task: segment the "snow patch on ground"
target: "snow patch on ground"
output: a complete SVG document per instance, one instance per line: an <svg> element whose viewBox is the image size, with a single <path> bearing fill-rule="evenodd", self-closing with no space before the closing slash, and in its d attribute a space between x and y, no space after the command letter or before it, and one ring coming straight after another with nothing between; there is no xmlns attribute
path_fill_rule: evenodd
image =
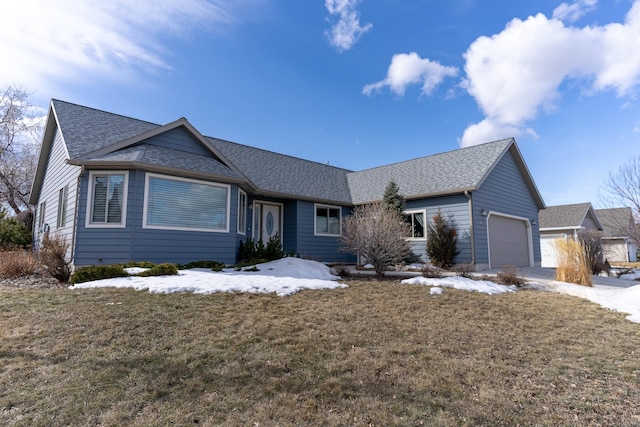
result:
<svg viewBox="0 0 640 427"><path fill-rule="evenodd" d="M343 288L348 286L335 281L340 277L331 274L329 267L319 262L290 257L258 265L258 272L232 270L217 272L205 269L180 270L178 275L168 276L141 277L133 276L94 281L73 285L69 289L80 289L105 287L128 288L139 290L147 290L151 293L161 293L192 292L200 294L208 294L222 292L275 293L280 296L286 296L307 289L330 289Z"/></svg>
<svg viewBox="0 0 640 427"><path fill-rule="evenodd" d="M453 288L461 290L481 292L482 293L493 294L516 291L516 286L509 286L501 285L491 281L475 280L465 278L460 276L456 276L443 278L428 278L420 276L408 279L402 280L402 284L416 284L430 286Z"/></svg>
<svg viewBox="0 0 640 427"><path fill-rule="evenodd" d="M604 307L619 312L629 313L628 320L635 322L640 323L640 285L624 288L589 287L562 282L553 281L549 284L549 288L553 291L567 294L587 299Z"/></svg>
<svg viewBox="0 0 640 427"><path fill-rule="evenodd" d="M105 287L130 288L158 293L192 292L200 294L208 294L222 292L275 293L280 296L287 296L303 290L344 288L348 286L338 282L339 276L333 275L328 266L319 262L290 257L256 266L259 271L237 271L230 269L220 272L215 272L205 269L181 270L177 276L140 277L136 276L101 280L73 285L70 289L98 288ZM626 288L594 287L587 287L560 282L550 282L546 284L527 283L529 288L544 289L567 294L587 299L604 307L629 314L628 319L633 322L640 323L640 284ZM469 279L459 276L439 278L428 278L419 276L403 280L402 283L431 286L430 295L438 295L443 293L443 288L450 288L494 294L517 291L515 286L506 286L487 281ZM129 272L138 272L145 269L134 269Z"/></svg>

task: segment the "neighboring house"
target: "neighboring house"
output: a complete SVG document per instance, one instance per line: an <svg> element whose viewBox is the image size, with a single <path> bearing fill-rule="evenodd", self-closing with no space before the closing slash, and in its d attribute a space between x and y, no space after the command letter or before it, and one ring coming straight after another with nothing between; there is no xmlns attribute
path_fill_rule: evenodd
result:
<svg viewBox="0 0 640 427"><path fill-rule="evenodd" d="M602 209L594 210L598 217L603 228L603 248L604 258L610 262L635 262L637 259L637 250L636 245L630 235L630 231L634 226L634 221L631 208L627 207L622 208Z"/></svg>
<svg viewBox="0 0 640 427"><path fill-rule="evenodd" d="M45 233L58 233L71 244L70 256L75 266L106 264L135 260L182 263L205 259L234 264L239 243L249 238L266 241L270 238L280 238L285 252L326 262L355 262L355 256L341 252L339 239L343 220L355 205L381 200L388 182L395 180L406 199L406 214L413 227L411 239L415 252L425 259L427 221L440 209L458 230L458 263L469 263L480 269L505 265L531 266L540 264L538 213L544 204L514 139L507 139L357 172L204 136L183 118L163 126L57 100L52 99L30 200L37 208L33 243L37 249Z"/></svg>
<svg viewBox="0 0 640 427"><path fill-rule="evenodd" d="M555 268L557 264L556 240L571 237L575 238L581 230L591 230L602 231L602 226L590 202L577 204L550 206L540 211L539 214L540 225L541 267Z"/></svg>

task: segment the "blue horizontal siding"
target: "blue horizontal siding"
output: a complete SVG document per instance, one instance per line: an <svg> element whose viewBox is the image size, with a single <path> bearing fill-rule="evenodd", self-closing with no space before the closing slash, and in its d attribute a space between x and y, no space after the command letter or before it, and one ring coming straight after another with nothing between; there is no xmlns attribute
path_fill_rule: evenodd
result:
<svg viewBox="0 0 640 427"><path fill-rule="evenodd" d="M355 255L342 252L340 249L340 241L339 237L333 236L319 236L315 235L314 223L315 217L315 205L313 202L301 201L297 201L297 219L296 223L297 243L297 254L302 257L312 259L323 262L336 263L354 263L356 259ZM350 214L350 209L346 207L342 207L342 219Z"/></svg>
<svg viewBox="0 0 640 427"><path fill-rule="evenodd" d="M410 200L406 201L405 210L426 210L426 220L428 224L433 223L433 217L439 212L457 232L457 249L459 253L454 260L455 263L469 263L472 261L471 252L471 239L468 200L463 194ZM428 257L426 254L426 240L411 242L412 248L415 254L420 256L424 261L428 261Z"/></svg>
<svg viewBox="0 0 640 427"><path fill-rule="evenodd" d="M127 202L126 228L86 228L85 221L87 208L88 172L82 177L78 228L77 233L75 266L119 263L132 260L139 261L186 263L198 260L214 260L226 263L235 263L237 251L237 187L231 187L229 232L211 232L147 229L143 228L144 184L145 175L143 171L130 171Z"/></svg>
<svg viewBox="0 0 640 427"><path fill-rule="evenodd" d="M530 221L535 220L536 224L531 226L534 263L540 264L540 248L538 220L538 207L530 190L511 152L507 152L498 163L492 172L482 184L478 190L472 193L473 207L473 216L476 246L476 264L488 264L489 260L487 225L487 217L481 215L481 210L491 211L527 219Z"/></svg>
<svg viewBox="0 0 640 427"><path fill-rule="evenodd" d="M178 127L167 131L141 142L143 143L176 150L207 156L212 156L211 152L182 127Z"/></svg>

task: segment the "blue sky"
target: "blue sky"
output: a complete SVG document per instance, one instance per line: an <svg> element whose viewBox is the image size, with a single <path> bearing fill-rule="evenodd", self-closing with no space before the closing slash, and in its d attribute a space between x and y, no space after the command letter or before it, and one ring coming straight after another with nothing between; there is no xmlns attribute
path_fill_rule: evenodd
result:
<svg viewBox="0 0 640 427"><path fill-rule="evenodd" d="M640 0L515 1L511 0L157 0L151 1L23 0L5 5L0 16L0 86L19 85L32 92L32 101L46 109L51 97L163 124L184 116L204 134L354 170L359 170L514 136L547 206L589 201L601 207L601 188L609 173L640 152Z"/></svg>

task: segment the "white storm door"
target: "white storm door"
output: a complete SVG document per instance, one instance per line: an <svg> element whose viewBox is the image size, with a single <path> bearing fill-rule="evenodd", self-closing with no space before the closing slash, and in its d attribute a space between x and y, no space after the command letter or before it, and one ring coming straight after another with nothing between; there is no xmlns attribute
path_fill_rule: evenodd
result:
<svg viewBox="0 0 640 427"><path fill-rule="evenodd" d="M281 207L278 205L262 204L261 209L261 216L260 233L259 235L265 245L270 239L280 233L281 224L280 223L281 215L280 211Z"/></svg>

